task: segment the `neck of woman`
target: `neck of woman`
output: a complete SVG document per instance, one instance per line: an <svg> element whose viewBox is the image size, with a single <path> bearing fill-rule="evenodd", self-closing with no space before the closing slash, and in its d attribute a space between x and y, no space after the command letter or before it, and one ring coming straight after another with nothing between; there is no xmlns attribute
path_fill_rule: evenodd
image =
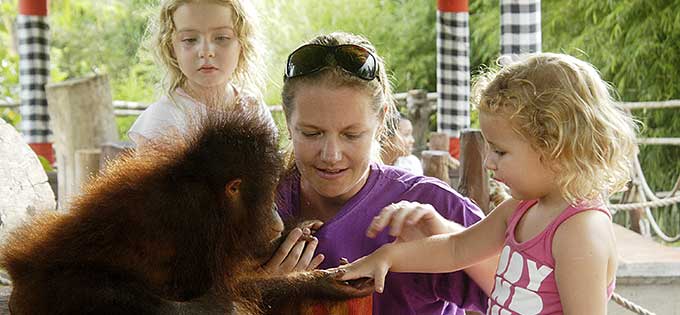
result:
<svg viewBox="0 0 680 315"><path fill-rule="evenodd" d="M332 198L324 197L315 192L312 187L304 187L309 185L305 185L303 180L300 184L300 213L304 220L316 219L325 222L331 219L340 211L347 201L340 197Z"/></svg>

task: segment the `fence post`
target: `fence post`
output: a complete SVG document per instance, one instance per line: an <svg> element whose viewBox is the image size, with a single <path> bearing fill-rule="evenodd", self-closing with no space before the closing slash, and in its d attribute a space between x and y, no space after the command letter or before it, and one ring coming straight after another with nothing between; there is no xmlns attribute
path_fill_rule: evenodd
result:
<svg viewBox="0 0 680 315"><path fill-rule="evenodd" d="M477 203L481 210L488 215L490 202L489 191L489 181L487 172L484 166L485 148L484 141L480 131L471 129L464 129L461 133L461 156L460 178L458 190L461 194L468 197Z"/></svg>
<svg viewBox="0 0 680 315"><path fill-rule="evenodd" d="M100 170L104 170L108 164L117 159L122 155L129 154L134 150L135 146L132 142L126 141L115 141L111 142L106 142L101 145L101 154L100 158L99 165Z"/></svg>
<svg viewBox="0 0 680 315"><path fill-rule="evenodd" d="M64 210L71 197L79 191L76 175L76 151L82 149L97 149L102 142L118 140L116 123L113 110L111 93L108 78L104 75L93 76L46 85L47 98L49 104L48 109L51 120L51 127L54 133L54 145L57 157L58 173L58 208Z"/></svg>
<svg viewBox="0 0 680 315"><path fill-rule="evenodd" d="M449 155L448 151L429 150L425 150L421 152L423 165L423 171L424 175L437 178L445 182L450 185L449 174Z"/></svg>
<svg viewBox="0 0 680 315"><path fill-rule="evenodd" d="M449 152L450 143L449 138L449 137L446 133L438 132L431 132L429 137L428 146L429 150L436 150Z"/></svg>
<svg viewBox="0 0 680 315"><path fill-rule="evenodd" d="M408 90L406 101L408 113L407 118L412 121L413 129L413 135L415 140L414 149L414 154L420 156L421 152L426 148L427 131L429 130L429 117L437 108L427 100L427 92L424 90Z"/></svg>
<svg viewBox="0 0 680 315"><path fill-rule="evenodd" d="M76 186L75 194L79 194L83 190L83 186L87 184L92 177L97 175L100 169L99 165L100 161L101 151L100 149L80 149L75 152L75 188Z"/></svg>

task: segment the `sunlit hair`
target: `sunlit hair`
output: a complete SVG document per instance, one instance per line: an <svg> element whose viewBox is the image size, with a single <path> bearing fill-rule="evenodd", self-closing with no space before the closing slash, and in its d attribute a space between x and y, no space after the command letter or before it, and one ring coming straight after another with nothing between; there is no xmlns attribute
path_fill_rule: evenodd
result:
<svg viewBox="0 0 680 315"><path fill-rule="evenodd" d="M371 159L380 162L381 149L396 145L392 141L390 136L395 134L399 113L397 109L390 82L388 78L384 61L377 53L375 47L364 36L341 32L336 32L318 36L304 44L316 44L328 46L351 44L360 46L368 50L376 57L378 64L378 71L377 78L369 81L355 76L345 71L339 66L325 68L317 72L291 78L284 79L282 91L282 106L286 118L289 123L291 116L295 109L295 93L304 87L315 86L323 86L333 88L347 87L364 91L372 97L371 110L382 124L378 129L377 138L372 148ZM293 160L292 146L289 150L288 166L292 167Z"/></svg>
<svg viewBox="0 0 680 315"><path fill-rule="evenodd" d="M257 34L258 26L258 17L251 1L245 0L161 0L159 14L150 21L147 31L147 48L154 56L158 64L164 68L164 75L162 79L162 89L169 97L176 88L185 86L187 78L181 71L177 60L174 54L173 41L176 31L173 19L174 12L181 6L190 3L215 3L231 9L233 16L235 31L241 47L240 56L231 81L239 90L245 90L259 96L264 81L262 73L264 68L261 56L263 48Z"/></svg>
<svg viewBox="0 0 680 315"><path fill-rule="evenodd" d="M521 60L507 65L496 71L490 71L476 78L472 99L480 112L508 118L515 132L524 137L540 155L543 162L559 175L555 177L564 198L572 203L594 199L603 194L608 195L622 189L630 177L630 162L636 149L635 139L638 125L613 99L610 86L602 80L596 69L588 63L564 54L540 53L527 55Z"/></svg>

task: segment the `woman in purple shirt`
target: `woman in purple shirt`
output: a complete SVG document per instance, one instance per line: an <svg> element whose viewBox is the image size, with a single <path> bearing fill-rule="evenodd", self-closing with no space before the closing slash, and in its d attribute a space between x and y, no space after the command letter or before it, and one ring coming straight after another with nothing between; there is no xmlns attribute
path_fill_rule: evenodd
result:
<svg viewBox="0 0 680 315"><path fill-rule="evenodd" d="M333 33L317 37L290 54L287 63L282 96L288 130L293 147L289 169L279 186L277 204L282 218L287 221L320 220L312 229L318 229L310 242L300 241L301 229L293 230L275 256L263 269L271 272L336 267L342 257L352 261L374 251L385 243L408 240L451 231L477 222L484 216L477 206L439 180L411 174L405 171L377 163L383 133L391 127L386 124L396 111L385 67L372 44L362 37L345 33ZM491 262L470 267L464 271L445 274L418 274L392 273L387 276L384 293L373 295L373 314L464 314L463 308L485 310L486 292L491 289L495 264ZM423 207L411 212L399 212L392 204L403 200L424 203L435 207Z"/></svg>

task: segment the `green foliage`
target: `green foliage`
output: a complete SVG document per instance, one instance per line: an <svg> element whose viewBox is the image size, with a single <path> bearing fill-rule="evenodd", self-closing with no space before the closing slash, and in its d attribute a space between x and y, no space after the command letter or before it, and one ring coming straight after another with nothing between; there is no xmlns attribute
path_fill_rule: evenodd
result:
<svg viewBox="0 0 680 315"><path fill-rule="evenodd" d="M84 76L94 72L108 74L112 87L113 98L135 101L151 101L153 97L154 76L152 74L155 68L149 62L140 63L137 52L145 30L148 17L153 12L148 1L115 0L102 2L98 1L62 0L50 2L51 51L52 79L56 81Z"/></svg>
<svg viewBox="0 0 680 315"><path fill-rule="evenodd" d="M118 132L119 138L123 141L128 141L129 139L127 135L127 133L130 128L135 121L137 117L138 116L118 116L116 117L116 121Z"/></svg>
<svg viewBox="0 0 680 315"><path fill-rule="evenodd" d="M288 130L286 127L285 116L283 111L273 111L272 114L279 131L279 148L286 148L290 143Z"/></svg>
<svg viewBox="0 0 680 315"><path fill-rule="evenodd" d="M286 57L295 48L318 34L340 31L362 34L375 44L379 54L384 58L393 81L396 91L405 91L409 89L420 88L432 91L436 90L436 52L435 29L436 7L434 1L405 0L391 0L371 1L357 0L335 1L297 0L282 1L276 0L262 0L260 4L261 23L268 49L267 64L270 83L265 95L267 103L274 104L280 103L280 90Z"/></svg>
<svg viewBox="0 0 680 315"><path fill-rule="evenodd" d="M16 46L12 31L14 20L17 10L17 0L0 0L0 101L9 98L16 100L19 92L18 73L18 55L16 51Z"/></svg>
<svg viewBox="0 0 680 315"><path fill-rule="evenodd" d="M0 118L2 119L16 128L17 127L18 127L21 120L21 116L16 112L8 108L2 108L4 109L0 109Z"/></svg>
<svg viewBox="0 0 680 315"><path fill-rule="evenodd" d="M40 155L36 156L38 157L39 161L45 172L53 172L54 170L54 169L48 160L44 157Z"/></svg>

